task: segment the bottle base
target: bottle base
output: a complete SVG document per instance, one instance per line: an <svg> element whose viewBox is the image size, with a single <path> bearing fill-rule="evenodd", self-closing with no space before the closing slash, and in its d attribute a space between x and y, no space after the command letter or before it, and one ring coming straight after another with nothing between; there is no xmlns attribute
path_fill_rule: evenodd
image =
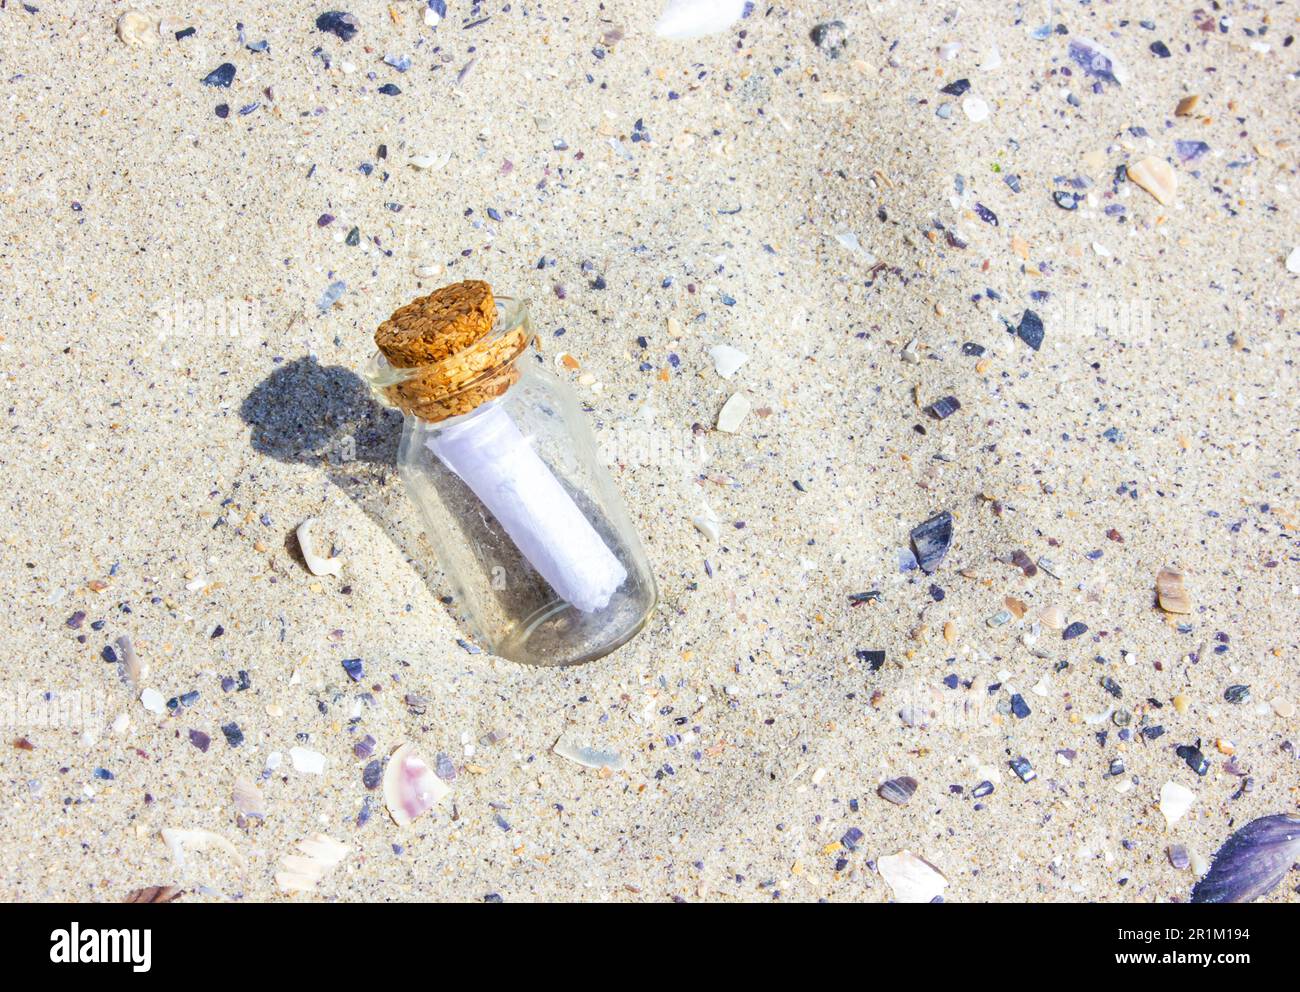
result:
<svg viewBox="0 0 1300 992"><path fill-rule="evenodd" d="M607 607L595 614L582 612L571 604L557 599L536 611L505 637L489 646L493 653L510 661L541 667L565 667L584 664L608 655L634 638L647 625L658 598L653 595L648 604L633 597L616 596Z"/></svg>

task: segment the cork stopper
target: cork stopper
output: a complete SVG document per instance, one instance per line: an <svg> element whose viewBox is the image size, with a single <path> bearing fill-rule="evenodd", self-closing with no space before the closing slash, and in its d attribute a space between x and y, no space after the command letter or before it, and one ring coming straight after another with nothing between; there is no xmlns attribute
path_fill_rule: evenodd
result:
<svg viewBox="0 0 1300 992"><path fill-rule="evenodd" d="M485 401L502 395L520 377L513 361L527 346L528 332L523 318L502 320L489 283L477 280L468 280L440 288L397 309L376 331L375 340L391 373L376 377L376 386L392 405L432 423L469 412Z"/></svg>

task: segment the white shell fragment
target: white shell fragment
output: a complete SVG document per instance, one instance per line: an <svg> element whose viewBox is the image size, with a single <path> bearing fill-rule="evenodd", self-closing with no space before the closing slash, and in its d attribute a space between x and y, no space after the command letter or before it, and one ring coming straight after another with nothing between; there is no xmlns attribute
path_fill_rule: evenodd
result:
<svg viewBox="0 0 1300 992"><path fill-rule="evenodd" d="M690 519L695 528L712 541L717 542L720 537L720 522L715 512L707 503L703 503L699 514Z"/></svg>
<svg viewBox="0 0 1300 992"><path fill-rule="evenodd" d="M1184 816L1197 799L1196 793L1179 783L1168 781L1161 787L1159 808L1166 820L1169 829Z"/></svg>
<svg viewBox="0 0 1300 992"><path fill-rule="evenodd" d="M942 894L948 882L945 876L926 860L904 850L895 855L882 856L878 860L879 873L893 891L896 901L903 903L928 903Z"/></svg>
<svg viewBox="0 0 1300 992"><path fill-rule="evenodd" d="M450 159L450 151L446 151L440 154L413 154L407 163L416 169L438 171L447 165Z"/></svg>
<svg viewBox="0 0 1300 992"><path fill-rule="evenodd" d="M865 265L874 265L877 260L876 256L862 245L856 233L848 231L835 234L835 239L840 246L861 257Z"/></svg>
<svg viewBox="0 0 1300 992"><path fill-rule="evenodd" d="M243 816L260 820L265 819L265 805L261 790L249 779L243 776L238 776L234 783L232 797L236 810Z"/></svg>
<svg viewBox="0 0 1300 992"><path fill-rule="evenodd" d="M383 792L385 803L394 821L400 826L406 826L438 803L449 793L450 789L425 761L415 753L412 743L404 743L394 751L385 770L383 781Z"/></svg>
<svg viewBox="0 0 1300 992"><path fill-rule="evenodd" d="M1300 246L1295 246L1287 256L1285 264L1288 272L1300 274Z"/></svg>
<svg viewBox="0 0 1300 992"><path fill-rule="evenodd" d="M170 849L177 866L184 867L186 852L205 850L210 847L215 847L227 854L239 864L241 872L245 866L245 861L233 844L225 838L211 831L199 829L162 828L161 837Z"/></svg>
<svg viewBox="0 0 1300 992"><path fill-rule="evenodd" d="M125 634L116 638L115 642L123 675L131 686L137 685L143 671L130 636Z"/></svg>
<svg viewBox="0 0 1300 992"><path fill-rule="evenodd" d="M728 433L736 433L744 419L750 412L751 404L748 398L743 394L737 393L728 400L719 413L716 426L718 430Z"/></svg>
<svg viewBox="0 0 1300 992"><path fill-rule="evenodd" d="M1130 180L1148 192L1163 205L1171 205L1175 198L1177 187L1177 176L1170 164L1163 159L1155 156L1149 156L1127 166L1127 175Z"/></svg>
<svg viewBox="0 0 1300 992"><path fill-rule="evenodd" d="M135 9L130 9L121 14L116 23L116 33L119 40L132 47L151 47L157 44L159 38L154 20L150 15Z"/></svg>
<svg viewBox="0 0 1300 992"><path fill-rule="evenodd" d="M146 688L140 694L139 698L141 703L149 712L161 715L165 709L165 700L160 692L152 688Z"/></svg>
<svg viewBox="0 0 1300 992"><path fill-rule="evenodd" d="M968 96L962 103L962 109L969 120L976 123L986 120L989 116L989 106L982 98L975 96Z"/></svg>
<svg viewBox="0 0 1300 992"><path fill-rule="evenodd" d="M304 748L295 746L289 752L292 765L296 771L306 774L324 775L326 761L325 756L321 753Z"/></svg>
<svg viewBox="0 0 1300 992"><path fill-rule="evenodd" d="M747 354L733 347L724 344L715 346L709 349L709 354L714 363L715 370L723 379L728 379L750 358Z"/></svg>
<svg viewBox="0 0 1300 992"><path fill-rule="evenodd" d="M599 769L607 768L613 771L623 770L626 766L626 761L622 755L617 752L604 750L588 746L579 746L572 741L561 738L554 746L553 750L558 755L585 767Z"/></svg>
<svg viewBox="0 0 1300 992"><path fill-rule="evenodd" d="M674 40L688 40L724 31L741 16L744 10L744 0L669 0L655 26L655 32L659 37Z"/></svg>
<svg viewBox="0 0 1300 992"><path fill-rule="evenodd" d="M318 833L312 837L303 839L297 846L302 855L286 855L281 858L282 871L276 873L275 880L282 892L311 891L324 876L341 862L351 849L323 834Z"/></svg>
<svg viewBox="0 0 1300 992"><path fill-rule="evenodd" d="M296 534L302 554L310 572L315 576L327 575L338 576L341 571L341 563L335 558L323 558L316 553L310 532L310 527L315 521L314 517L303 521L297 529Z"/></svg>

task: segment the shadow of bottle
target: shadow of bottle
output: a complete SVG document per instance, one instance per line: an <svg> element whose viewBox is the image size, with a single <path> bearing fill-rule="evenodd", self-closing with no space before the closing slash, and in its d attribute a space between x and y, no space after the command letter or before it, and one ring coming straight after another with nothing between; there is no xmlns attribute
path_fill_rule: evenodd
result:
<svg viewBox="0 0 1300 992"><path fill-rule="evenodd" d="M323 470L325 477L358 505L414 567L434 596L442 600L448 590L438 567L426 565L434 559L426 545L419 518L395 481L398 449L402 428L402 415L375 402L364 379L341 365L325 367L308 355L278 367L246 396L240 408L241 419L251 427L250 443L254 450L284 463L306 465Z"/></svg>

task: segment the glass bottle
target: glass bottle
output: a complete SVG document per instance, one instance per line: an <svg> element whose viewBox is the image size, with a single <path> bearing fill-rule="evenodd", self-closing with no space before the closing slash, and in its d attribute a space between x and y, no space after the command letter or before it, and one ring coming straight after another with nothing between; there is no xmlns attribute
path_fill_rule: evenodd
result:
<svg viewBox="0 0 1300 992"><path fill-rule="evenodd" d="M366 373L377 399L405 413L397 464L411 499L416 504L444 575L477 640L496 655L518 662L548 666L579 664L599 658L632 639L647 622L658 598L653 574L624 503L598 456L594 439L572 390L535 362L529 346L533 336L526 305L520 300L492 296L484 283L462 283L438 292L470 286L487 290L487 310L472 314L489 331L466 333L463 317L431 304L404 325L402 345L408 345L413 324L427 353L414 357L400 346L387 355L381 334L404 313L400 309L376 335L381 344ZM408 306L435 299L437 292Z"/></svg>

